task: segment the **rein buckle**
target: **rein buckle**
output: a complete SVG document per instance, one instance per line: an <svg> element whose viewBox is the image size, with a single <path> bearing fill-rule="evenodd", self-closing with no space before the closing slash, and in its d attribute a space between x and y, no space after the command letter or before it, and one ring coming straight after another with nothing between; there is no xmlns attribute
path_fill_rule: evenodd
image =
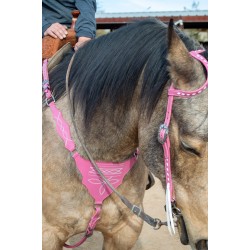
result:
<svg viewBox="0 0 250 250"><path fill-rule="evenodd" d="M53 101L55 104L55 99L53 95L51 93L51 97L50 98L46 98L46 101L45 99L47 106L49 106L49 104Z"/></svg>

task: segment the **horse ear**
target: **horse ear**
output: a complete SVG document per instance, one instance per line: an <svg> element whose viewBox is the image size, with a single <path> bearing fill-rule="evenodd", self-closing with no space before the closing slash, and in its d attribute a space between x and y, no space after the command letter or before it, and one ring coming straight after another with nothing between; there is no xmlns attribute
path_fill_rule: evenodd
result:
<svg viewBox="0 0 250 250"><path fill-rule="evenodd" d="M169 23L168 30L168 60L170 64L169 69L170 75L173 82L175 88L180 89L186 90L190 89L190 84L197 83L198 77L202 72L202 68L199 62L192 57L184 44L175 31L174 26L173 19L171 19Z"/></svg>

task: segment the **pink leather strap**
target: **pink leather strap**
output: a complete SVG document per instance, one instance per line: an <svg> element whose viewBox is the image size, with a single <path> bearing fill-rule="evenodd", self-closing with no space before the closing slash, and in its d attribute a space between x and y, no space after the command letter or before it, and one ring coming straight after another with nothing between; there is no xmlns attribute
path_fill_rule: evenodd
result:
<svg viewBox="0 0 250 250"><path fill-rule="evenodd" d="M82 175L82 183L88 190L91 195L94 199L96 204L102 204L103 200L109 196L113 192L110 188L102 178L97 172L93 166L91 162L83 158L76 152L73 156L75 160L77 167ZM130 170L133 167L137 160L136 156L134 156L123 162L118 163L106 162L96 162L99 168L108 181L111 183L114 188L116 188L121 185L124 177Z"/></svg>
<svg viewBox="0 0 250 250"><path fill-rule="evenodd" d="M198 94L199 94L207 88L208 84L208 76L204 84L199 88L195 90L191 91L187 91L176 89L173 88L173 85L171 85L168 91L168 95L170 96L174 96L184 98L189 98ZM201 62L205 67L208 73L208 62L204 57L199 54L205 50L196 50L198 51L193 51L189 52L191 56L195 58Z"/></svg>
<svg viewBox="0 0 250 250"><path fill-rule="evenodd" d="M87 239L88 237L92 236L94 230L99 219L100 219L101 207L102 206L95 206L95 210L94 214L91 218L84 236L80 241L73 245L69 245L65 243L64 246L66 248L75 248L79 246L84 243Z"/></svg>
<svg viewBox="0 0 250 250"><path fill-rule="evenodd" d="M64 119L61 112L56 107L54 102L51 102L49 105L53 115L53 117L56 123L56 129L58 134L64 142L64 144L65 148L69 150L71 152L75 150L75 144L71 137L69 125L68 124Z"/></svg>
<svg viewBox="0 0 250 250"><path fill-rule="evenodd" d="M44 79L43 83L43 87L46 97L46 102L49 106L51 110L54 119L56 123L56 129L58 134L62 139L64 142L65 148L66 148L71 152L75 150L75 144L71 137L69 125L68 124L64 119L61 112L58 110L55 104L53 95L52 95L49 84L49 80L47 66L48 63L47 58L44 62L43 67L43 75ZM52 97L53 101L49 103L48 99L51 99Z"/></svg>

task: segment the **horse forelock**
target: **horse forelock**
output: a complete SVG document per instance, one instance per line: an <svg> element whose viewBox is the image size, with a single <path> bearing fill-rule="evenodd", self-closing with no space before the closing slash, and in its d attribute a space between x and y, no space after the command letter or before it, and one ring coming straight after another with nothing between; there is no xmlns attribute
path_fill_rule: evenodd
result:
<svg viewBox="0 0 250 250"><path fill-rule="evenodd" d="M168 45L167 36L167 26L161 22L154 19L147 20L134 23L91 41L77 51L73 62L69 78L69 83L72 90L72 98L74 109L79 107L84 114L85 123L89 124L97 108L103 102L108 103L113 110L117 109L122 110L126 113L132 100L137 85L140 79L142 79L140 98L140 106L141 112L146 111L149 118L152 114L165 86L169 79L167 55L167 49ZM58 99L65 93L65 76L69 61L73 54L73 51L63 62L54 69L50 76L53 91ZM199 48L199 45L187 36L184 32L177 30L179 36L185 44L189 51ZM113 116L114 115L107 111L105 115Z"/></svg>

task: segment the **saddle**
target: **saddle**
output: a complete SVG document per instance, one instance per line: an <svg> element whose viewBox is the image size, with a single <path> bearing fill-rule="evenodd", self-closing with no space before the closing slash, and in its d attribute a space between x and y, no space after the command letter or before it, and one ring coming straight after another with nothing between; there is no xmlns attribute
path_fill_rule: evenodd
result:
<svg viewBox="0 0 250 250"><path fill-rule="evenodd" d="M66 38L61 40L58 38L54 38L49 36L45 36L42 40L42 60L51 58L59 49L65 45L65 44L70 43L72 47L76 44L77 40L75 32L73 29L68 29L68 34Z"/></svg>
<svg viewBox="0 0 250 250"><path fill-rule="evenodd" d="M77 18L80 13L79 10L75 10L73 11L72 12L72 23L70 29L66 30L68 31L68 34L65 39L60 40L59 38L54 38L49 36L45 36L42 40L42 60L51 58L56 52L66 44L70 43L73 48L77 41L75 30L74 29Z"/></svg>

